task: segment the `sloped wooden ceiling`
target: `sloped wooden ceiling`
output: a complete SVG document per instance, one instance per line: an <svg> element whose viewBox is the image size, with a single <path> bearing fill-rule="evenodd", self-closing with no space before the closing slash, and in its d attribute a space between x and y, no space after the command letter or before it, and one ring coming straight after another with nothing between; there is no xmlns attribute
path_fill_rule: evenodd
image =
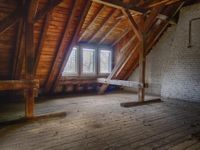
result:
<svg viewBox="0 0 200 150"><path fill-rule="evenodd" d="M100 44L113 46L115 54L115 64L119 63L122 57L128 56L132 50L136 48L137 44L137 40L127 18L122 14L121 10L88 0L38 0L38 8L36 13L38 17L35 21L34 28L34 42L36 54L35 59L35 77L40 80L40 87L49 92L56 84L57 86L62 78L61 73L69 55L71 47L79 43ZM0 0L0 80L17 79L23 78L24 67L23 34L23 21L19 16L23 14L23 0ZM146 20L149 18L149 22L150 26L147 27L148 47L147 53L155 43L160 35L159 33L163 30L168 20L178 8L182 2L182 0L125 0L122 2L147 9ZM132 72L138 63L138 52L136 49L123 68L115 74L115 78L126 79ZM142 16L144 15L139 15L131 12L138 25ZM158 15L166 16L165 20L158 18ZM9 28L3 28L6 26L5 22L10 24ZM189 0L188 3L191 3L195 1ZM40 15L45 13L45 16Z"/></svg>

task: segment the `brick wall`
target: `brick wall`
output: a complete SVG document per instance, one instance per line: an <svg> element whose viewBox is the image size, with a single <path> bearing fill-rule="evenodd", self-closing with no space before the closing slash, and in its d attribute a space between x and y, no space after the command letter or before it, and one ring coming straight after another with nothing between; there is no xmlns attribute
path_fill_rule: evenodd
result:
<svg viewBox="0 0 200 150"><path fill-rule="evenodd" d="M192 47L188 49L189 21L194 18L200 17L200 4L190 6L186 7L181 10L178 24L169 28L164 34L159 41L155 46L147 57L146 80L149 84L149 88L145 91L150 94L160 95L163 97L180 99L194 101L200 101L200 20L195 21L192 26ZM128 80L138 80L138 69L137 68ZM135 91L137 89L126 89Z"/></svg>

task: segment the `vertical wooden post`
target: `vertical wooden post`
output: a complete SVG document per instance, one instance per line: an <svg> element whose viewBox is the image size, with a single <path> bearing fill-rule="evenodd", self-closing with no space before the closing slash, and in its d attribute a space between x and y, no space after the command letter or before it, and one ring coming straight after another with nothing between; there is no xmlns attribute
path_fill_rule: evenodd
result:
<svg viewBox="0 0 200 150"><path fill-rule="evenodd" d="M143 86L139 88L138 94L138 98L140 102L144 102L145 96L145 70L146 64L145 49L145 40L143 35L143 39L140 44L141 46L139 53L139 82L143 84Z"/></svg>
<svg viewBox="0 0 200 150"><path fill-rule="evenodd" d="M25 18L25 76L26 80L34 80L34 70L35 58L34 39L34 26L33 21L37 8L37 0L31 0L27 2L27 12ZM34 108L35 100L34 102L35 94L35 90L33 86L32 88L26 89L24 94L25 98L25 117L28 118L32 118L34 114Z"/></svg>
<svg viewBox="0 0 200 150"><path fill-rule="evenodd" d="M34 59L35 53L34 55L33 40L33 24L31 23L27 23L26 21L25 28L25 61L25 76L26 80L33 80L34 78L34 74L33 70L34 64ZM30 88L25 90L25 115L28 119L29 118L33 117L34 105L34 93L33 88Z"/></svg>

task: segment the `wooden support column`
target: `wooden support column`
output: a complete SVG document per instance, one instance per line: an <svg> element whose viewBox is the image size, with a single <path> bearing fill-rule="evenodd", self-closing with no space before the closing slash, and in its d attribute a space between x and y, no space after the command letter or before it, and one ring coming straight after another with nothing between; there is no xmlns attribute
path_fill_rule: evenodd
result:
<svg viewBox="0 0 200 150"><path fill-rule="evenodd" d="M28 10L27 11L27 15L25 19L25 79L30 81L33 80L34 80L34 67L35 59L34 40L34 20L34 16L35 16L38 4L38 1L36 0L32 0L27 2L27 6ZM28 118L33 118L34 114L34 107L35 89L33 88L29 88L24 90L25 104L25 117Z"/></svg>
<svg viewBox="0 0 200 150"><path fill-rule="evenodd" d="M141 47L139 51L139 82L143 84L144 86L145 82L145 70L146 64L145 49L145 40L143 35L143 39L140 43L140 47ZM144 102L145 94L145 88L146 87L142 86L140 88L139 86L138 95L138 99L140 102Z"/></svg>
<svg viewBox="0 0 200 150"><path fill-rule="evenodd" d="M26 80L33 80L34 78L33 66L34 64L34 59L35 53L34 55L33 40L33 24L31 23L26 23L25 26L25 59L25 76ZM33 117L34 107L34 89L30 88L26 89L25 89L24 93L25 101L25 115L28 119L29 118Z"/></svg>

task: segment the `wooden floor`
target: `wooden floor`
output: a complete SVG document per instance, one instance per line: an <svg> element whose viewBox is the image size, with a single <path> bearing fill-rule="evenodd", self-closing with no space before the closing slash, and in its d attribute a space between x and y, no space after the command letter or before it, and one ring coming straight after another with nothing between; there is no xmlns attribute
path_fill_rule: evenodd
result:
<svg viewBox="0 0 200 150"><path fill-rule="evenodd" d="M3 127L0 128L0 150L72 150L70 149L79 150L133 150L137 149L146 150L160 149L185 150L200 150L200 103L195 103L172 100L164 100L164 102L151 104L129 108L124 108L120 106L120 102L134 101L138 98L136 95L128 93L117 93L99 96L86 96L66 98L62 98L41 102L37 104L37 114L49 112L67 111L67 116L63 118L54 118L41 120L33 122L19 124ZM18 117L22 115L22 111L23 105L18 104L14 105L1 105L0 114L0 120L12 119L8 117Z"/></svg>

